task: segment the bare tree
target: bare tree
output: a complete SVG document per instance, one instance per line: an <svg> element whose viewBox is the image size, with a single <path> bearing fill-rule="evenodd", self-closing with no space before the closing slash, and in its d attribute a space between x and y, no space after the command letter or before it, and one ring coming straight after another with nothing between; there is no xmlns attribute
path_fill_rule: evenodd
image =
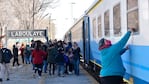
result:
<svg viewBox="0 0 149 84"><path fill-rule="evenodd" d="M10 26L11 22L12 24L11 17L12 19L11 14L12 14L10 10L11 9L8 3L4 0L0 0L0 35L6 34L5 33L5 31L8 26Z"/></svg>
<svg viewBox="0 0 149 84"><path fill-rule="evenodd" d="M50 8L48 7L52 8L56 7L59 0L9 0L10 3L14 10L14 14L17 19L18 19L19 23L19 28L26 29L33 29L34 27L34 26L38 28L36 24L35 23L40 21L36 21L39 20L43 17L43 15L47 8Z"/></svg>

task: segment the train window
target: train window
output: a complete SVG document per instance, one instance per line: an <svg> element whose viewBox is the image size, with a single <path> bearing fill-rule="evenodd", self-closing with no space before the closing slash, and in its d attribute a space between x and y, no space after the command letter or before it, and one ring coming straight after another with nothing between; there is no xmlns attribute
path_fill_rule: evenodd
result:
<svg viewBox="0 0 149 84"><path fill-rule="evenodd" d="M102 33L101 24L101 16L99 16L98 19L98 37L102 37Z"/></svg>
<svg viewBox="0 0 149 84"><path fill-rule="evenodd" d="M121 34L121 24L120 11L120 4L116 5L113 9L113 22L114 26L113 24L114 28L114 35L116 36L120 36Z"/></svg>
<svg viewBox="0 0 149 84"><path fill-rule="evenodd" d="M127 25L128 27L126 28L134 28L137 30L134 32L139 32L139 22L138 9L138 0L127 0Z"/></svg>
<svg viewBox="0 0 149 84"><path fill-rule="evenodd" d="M129 10L137 6L138 6L138 0L127 0L127 10Z"/></svg>
<svg viewBox="0 0 149 84"><path fill-rule="evenodd" d="M104 28L105 36L110 36L110 29L109 26L110 28L109 23L109 11L106 11L104 14Z"/></svg>
<svg viewBox="0 0 149 84"><path fill-rule="evenodd" d="M93 19L93 38L96 38L96 19Z"/></svg>

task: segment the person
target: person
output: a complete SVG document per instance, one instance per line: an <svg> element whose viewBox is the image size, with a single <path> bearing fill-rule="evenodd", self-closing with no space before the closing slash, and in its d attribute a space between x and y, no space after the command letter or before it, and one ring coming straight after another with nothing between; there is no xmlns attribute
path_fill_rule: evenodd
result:
<svg viewBox="0 0 149 84"><path fill-rule="evenodd" d="M58 47L58 53L55 59L57 66L58 72L58 76L60 76L64 77L64 69L65 61L64 54L64 50L61 46L59 49Z"/></svg>
<svg viewBox="0 0 149 84"><path fill-rule="evenodd" d="M2 42L0 42L0 84L2 84L4 74L5 70L5 69L3 61L3 57L2 48Z"/></svg>
<svg viewBox="0 0 149 84"><path fill-rule="evenodd" d="M44 73L47 73L47 68L48 64L47 59L47 55L44 59L43 64L43 69ZM43 44L42 46L42 50L46 52L47 52L47 44Z"/></svg>
<svg viewBox="0 0 149 84"><path fill-rule="evenodd" d="M131 29L131 32L130 30L126 33L122 39L115 44L112 45L110 40L108 40L104 38L102 38L99 42L99 50L101 54L101 63L102 67L100 73L101 84L122 84L123 82L123 76L125 73L125 69L122 62L121 56L125 51L124 47L129 39L129 38L131 34L132 31L133 33L134 29Z"/></svg>
<svg viewBox="0 0 149 84"><path fill-rule="evenodd" d="M31 40L31 46L30 44L31 48L30 46L31 52L32 54L33 49L34 51L35 45L35 41L33 40ZM33 69L34 71L35 65L33 63L33 58L34 57L30 56L30 60L32 64Z"/></svg>
<svg viewBox="0 0 149 84"><path fill-rule="evenodd" d="M9 67L10 61L13 56L10 49L6 48L7 47L0 46L1 49L3 54L3 60L5 69L5 73L3 74L6 74L6 80L10 80L9 77Z"/></svg>
<svg viewBox="0 0 149 84"><path fill-rule="evenodd" d="M49 64L49 75L53 74L54 76L55 72L55 64L56 64L55 60L57 52L57 51L54 44L51 43L48 48L48 54L47 61ZM52 72L51 73L51 71L52 71Z"/></svg>
<svg viewBox="0 0 149 84"><path fill-rule="evenodd" d="M79 70L80 58L80 48L77 43L78 42L74 42L73 48L73 52L74 58L73 56L74 65L74 69L75 75L79 76L77 75L81 74L79 73L80 69Z"/></svg>
<svg viewBox="0 0 149 84"><path fill-rule="evenodd" d="M0 42L0 83L2 83L4 75L6 75L6 80L9 80L9 64L12 57L12 54L10 50L11 49L3 48L3 44L4 43Z"/></svg>
<svg viewBox="0 0 149 84"><path fill-rule="evenodd" d="M45 57L46 59L47 53L41 49L41 43L43 43L39 40L38 39L35 43L35 48L32 52L33 61L34 67L34 72L33 76L35 77L36 72L38 71L38 75L40 79L42 75L43 61Z"/></svg>
<svg viewBox="0 0 149 84"><path fill-rule="evenodd" d="M18 49L22 52L20 53L22 60L22 64L24 64L24 51L25 47L24 43L22 43L20 49Z"/></svg>
<svg viewBox="0 0 149 84"><path fill-rule="evenodd" d="M68 55L67 56L65 52L64 54L65 65L64 68L64 73L68 75L69 74L68 70L69 64L70 63Z"/></svg>
<svg viewBox="0 0 149 84"><path fill-rule="evenodd" d="M13 58L14 56L13 65L14 68L15 64L16 62L18 66L20 65L19 62L18 55L19 49L18 51L18 46L19 42L16 42L16 45L13 45Z"/></svg>
<svg viewBox="0 0 149 84"><path fill-rule="evenodd" d="M26 64L30 64L31 60L30 62L31 51L30 46L27 44L24 50L24 52L23 52Z"/></svg>
<svg viewBox="0 0 149 84"><path fill-rule="evenodd" d="M69 74L73 74L72 73L74 67L73 62L74 55L73 54L73 49L71 48L69 48L68 52L65 54L68 56L69 60L69 66L68 64L69 68Z"/></svg>

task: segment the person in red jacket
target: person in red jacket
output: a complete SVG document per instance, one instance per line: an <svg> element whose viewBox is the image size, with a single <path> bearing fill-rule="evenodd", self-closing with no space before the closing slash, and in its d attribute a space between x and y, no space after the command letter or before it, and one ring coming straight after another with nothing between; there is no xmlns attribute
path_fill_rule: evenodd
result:
<svg viewBox="0 0 149 84"><path fill-rule="evenodd" d="M22 52L20 53L22 60L22 64L24 64L24 54L23 54L25 47L25 46L22 42L20 49L18 49Z"/></svg>
<svg viewBox="0 0 149 84"><path fill-rule="evenodd" d="M38 39L35 43L35 49L32 51L33 63L35 66L34 71L35 69L33 77L34 75L35 77L35 75L38 70L39 79L41 77L42 73L43 61L45 57L46 59L47 53L41 49L41 43L43 43L39 40Z"/></svg>

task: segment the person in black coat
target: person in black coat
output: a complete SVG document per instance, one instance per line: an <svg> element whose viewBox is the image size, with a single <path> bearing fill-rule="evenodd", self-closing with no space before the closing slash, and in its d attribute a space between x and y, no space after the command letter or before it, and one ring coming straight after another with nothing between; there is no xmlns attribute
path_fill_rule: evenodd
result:
<svg viewBox="0 0 149 84"><path fill-rule="evenodd" d="M20 63L19 65L18 54L18 49L16 45L19 45L18 44L18 43L17 41L15 46L14 44L13 47L13 58L14 56L13 64L13 68L16 62L19 67Z"/></svg>

